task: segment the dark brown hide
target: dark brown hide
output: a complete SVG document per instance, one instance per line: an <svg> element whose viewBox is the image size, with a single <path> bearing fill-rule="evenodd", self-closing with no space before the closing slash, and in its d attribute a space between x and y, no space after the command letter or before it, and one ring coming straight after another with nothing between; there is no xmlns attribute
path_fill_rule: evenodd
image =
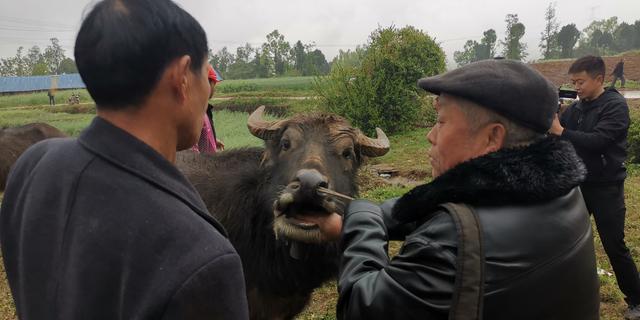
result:
<svg viewBox="0 0 640 320"><path fill-rule="evenodd" d="M32 145L42 140L57 137L66 137L65 134L56 128L44 123L34 123L16 127L0 129L0 191L4 190L8 176L11 167L25 150Z"/></svg>

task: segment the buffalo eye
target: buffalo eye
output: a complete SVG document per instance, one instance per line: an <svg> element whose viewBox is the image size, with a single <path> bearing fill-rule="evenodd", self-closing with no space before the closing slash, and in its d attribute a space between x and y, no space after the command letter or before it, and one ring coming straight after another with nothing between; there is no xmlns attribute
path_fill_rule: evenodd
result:
<svg viewBox="0 0 640 320"><path fill-rule="evenodd" d="M346 159L351 160L353 157L353 150L351 148L347 148L349 149L345 149L342 153L342 156Z"/></svg>
<svg viewBox="0 0 640 320"><path fill-rule="evenodd" d="M287 139L282 139L280 143L281 150L283 151L287 151L291 146L291 142Z"/></svg>

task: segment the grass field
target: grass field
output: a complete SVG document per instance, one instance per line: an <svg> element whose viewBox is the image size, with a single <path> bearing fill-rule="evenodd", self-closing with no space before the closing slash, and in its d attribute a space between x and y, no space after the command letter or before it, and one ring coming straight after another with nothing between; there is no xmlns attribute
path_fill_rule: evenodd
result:
<svg viewBox="0 0 640 320"><path fill-rule="evenodd" d="M47 122L72 135L77 135L91 120L95 115L91 104L78 107L60 106L55 108L41 107L22 107L8 106L0 107L0 127L17 125L38 121ZM426 153L429 147L425 137L428 128L420 128L413 131L390 137L392 148L388 155L370 161L370 165L388 165L398 169L402 175L422 181L430 180L430 171ZM263 142L250 135L246 127L247 113L232 112L224 110L214 113L217 132L229 149L244 146L259 146ZM626 183L626 199L627 209L626 240L636 261L640 258L640 167L634 166ZM309 306L298 319L335 319L335 305L337 298L337 289L333 281L316 290ZM361 177L362 184L361 197L379 202L402 194L410 189L406 186L388 183L370 172L370 166L366 166ZM620 319L625 307L622 295L617 287L615 277L601 275L601 319L608 320ZM4 267L0 264L0 273L3 279L0 279L0 320L16 320L11 294L5 279ZM596 251L599 268L612 273L611 268L598 238L596 236ZM634 121L639 121L640 109L640 102L634 101ZM391 243L391 251L397 250L401 243ZM311 108L314 102L307 102L306 108Z"/></svg>
<svg viewBox="0 0 640 320"><path fill-rule="evenodd" d="M224 95L229 94L245 92L265 92L276 96L284 92L308 92L312 91L315 77L311 76L306 77L286 77L262 79L232 80L226 80L217 85L216 88L217 93Z"/></svg>

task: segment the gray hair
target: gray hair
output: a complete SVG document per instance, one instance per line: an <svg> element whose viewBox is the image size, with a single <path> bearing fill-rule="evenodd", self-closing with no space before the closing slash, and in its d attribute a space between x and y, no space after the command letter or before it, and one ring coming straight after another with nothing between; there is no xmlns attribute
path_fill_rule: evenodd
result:
<svg viewBox="0 0 640 320"><path fill-rule="evenodd" d="M471 132L474 133L486 125L493 123L499 123L503 125L506 132L503 147L508 148L519 146L525 146L530 144L543 137L544 135L526 127L522 126L491 110L466 99L454 96L448 96L449 99L455 100L469 122Z"/></svg>

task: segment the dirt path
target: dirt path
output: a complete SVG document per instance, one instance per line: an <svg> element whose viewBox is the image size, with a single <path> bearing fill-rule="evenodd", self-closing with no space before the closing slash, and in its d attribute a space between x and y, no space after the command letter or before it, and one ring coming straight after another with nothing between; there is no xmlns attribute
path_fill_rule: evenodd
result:
<svg viewBox="0 0 640 320"><path fill-rule="evenodd" d="M624 91L622 92L621 92L626 99L640 99L640 91Z"/></svg>

